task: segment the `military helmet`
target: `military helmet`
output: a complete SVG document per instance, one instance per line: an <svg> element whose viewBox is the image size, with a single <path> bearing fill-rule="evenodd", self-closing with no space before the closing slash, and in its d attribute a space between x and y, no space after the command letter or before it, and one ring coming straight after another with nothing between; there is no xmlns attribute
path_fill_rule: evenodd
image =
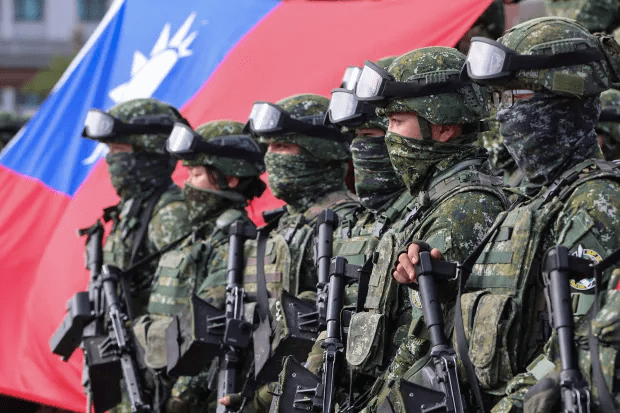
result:
<svg viewBox="0 0 620 413"><path fill-rule="evenodd" d="M387 69L391 64L398 56L387 56L377 60L375 63L379 66Z"/></svg>
<svg viewBox="0 0 620 413"><path fill-rule="evenodd" d="M309 136L301 133L288 133L284 133L271 136L261 136L259 140L263 143L278 142L290 142L298 145L315 157L324 161L344 161L350 159L350 153L347 143L335 140ZM316 117L322 125L324 117L329 105L329 101L326 97L314 94L299 94L288 97L276 102L276 105L289 114L292 118L299 119L311 117Z"/></svg>
<svg viewBox="0 0 620 413"><path fill-rule="evenodd" d="M135 99L116 105L109 110L108 114L125 123L133 123L138 121L141 123L147 123L152 122L169 124L171 129L175 121L176 122L188 123L179 112L177 109L172 106L152 98L143 98L139 99ZM132 145L135 152L144 152L160 154L167 154L164 146L169 134L142 134L138 135L118 135L106 142L124 143Z"/></svg>
<svg viewBox="0 0 620 413"><path fill-rule="evenodd" d="M406 112L412 112L434 124L449 125L474 123L488 116L488 92L476 84L470 83L455 92L435 94L418 97L399 97L390 99L385 109L379 110L379 113ZM408 82L437 83L444 82L448 79L458 78L465 61L465 56L456 49L447 47L426 47L409 52L395 59L389 67L388 72L398 82Z"/></svg>
<svg viewBox="0 0 620 413"><path fill-rule="evenodd" d="M600 94L602 106L601 120L605 119L606 114L614 115L619 118L617 121L599 121L595 126L596 131L612 139L616 144L620 143L620 91L614 89L610 89Z"/></svg>
<svg viewBox="0 0 620 413"><path fill-rule="evenodd" d="M387 131L388 127L388 121L386 117L382 116L373 116L355 129L361 129L365 128L372 129L378 129L383 131ZM383 68L387 69L391 64L398 56L388 56L378 59L376 62L377 65Z"/></svg>
<svg viewBox="0 0 620 413"><path fill-rule="evenodd" d="M527 21L512 28L502 37L498 39L499 43L521 55L531 55L550 56L570 52L590 50L600 51L602 59L580 64L543 69L521 70L497 87L500 89L523 89L546 92L561 96L576 97L596 96L608 88L611 83L611 76L610 69L604 58L602 47L597 37L589 33L585 27L572 19L557 17L544 17Z"/></svg>
<svg viewBox="0 0 620 413"><path fill-rule="evenodd" d="M183 160L183 165L188 166L198 166L202 165L216 168L225 176L247 177L258 176L264 171L264 164L243 159L239 159L223 157L202 153L198 153L192 160ZM196 128L196 133L202 137L207 142L217 138L234 135L242 135L242 131L244 124L230 120L217 120L208 122ZM217 145L230 146L232 151L236 147L233 142L227 142L224 140ZM248 140L253 138L247 136Z"/></svg>

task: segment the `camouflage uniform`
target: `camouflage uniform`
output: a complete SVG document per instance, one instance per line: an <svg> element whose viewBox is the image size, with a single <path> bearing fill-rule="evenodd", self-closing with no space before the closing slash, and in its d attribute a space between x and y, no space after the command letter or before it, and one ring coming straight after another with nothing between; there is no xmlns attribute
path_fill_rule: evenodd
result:
<svg viewBox="0 0 620 413"><path fill-rule="evenodd" d="M533 98L517 100L512 106L498 111L497 117L505 144L525 176L520 188L526 197L508 212L475 265L467 284L470 291L462 296L465 332L470 348L469 353L482 390L489 395L510 395L494 408L495 412L520 411L524 389L535 382L532 376L514 376L525 370L539 372L545 369L544 363L537 359L548 336L548 324L542 292L540 263L546 250L555 245L565 245L573 255L599 261L619 246L620 225L613 212L620 206L620 172L614 164L603 161L594 126L600 112L599 93L608 87L613 74L605 59L586 64L522 72L493 86L500 92L510 89L529 89L535 91ZM533 50L550 49L552 54L574 50L572 44L584 44L602 50L597 39L573 20L558 18L541 18L522 23L508 32L498 42L520 54L532 54ZM585 315L593 302L593 280L584 280L573 284L573 310L576 317Z"/></svg>
<svg viewBox="0 0 620 413"><path fill-rule="evenodd" d="M194 232L176 248L162 255L157 268L148 305L148 313L138 319L134 325L134 334L144 350L144 364L157 372L166 383L166 392L170 387L170 380L163 371L166 366L166 330L173 316L179 313L189 302L190 296L195 293L218 308L224 307L228 254L228 227L237 220L250 222L245 209L248 200L260 193L265 187L258 177L264 169L263 164L255 165L247 161L200 154L193 159L183 161L184 166L204 166L223 177L231 176L240 177L239 185L233 189L208 190L185 183L184 192L190 219ZM192 388L189 378L180 378L172 389L172 399L168 401L167 412L195 411L202 395L188 389ZM197 127L196 132L207 141L223 136L241 134L243 124L231 121L213 121ZM258 192L248 189L252 187L260 188Z"/></svg>
<svg viewBox="0 0 620 413"><path fill-rule="evenodd" d="M317 270L314 263L313 242L318 214L326 208L334 210L342 220L347 218L359 204L357 197L345 189L344 180L350 155L348 144L295 132L284 131L275 135L261 136L260 141L265 144L276 142L297 144L301 149L300 155L267 153L265 159L269 186L274 196L287 202L285 210L274 229L270 231L266 246L264 261L265 278L270 297L277 299L283 289L302 298L314 301L317 279ZM275 103L294 118L301 118L309 116L323 116L328 106L329 100L321 96L301 93ZM255 296L257 289L257 244L254 239L245 242L246 267L244 274L244 287L247 293ZM246 404L245 411L269 411L274 383L262 387L251 402ZM275 331L281 331L286 327L278 325ZM274 321L283 319L274 315ZM273 303L272 310L278 306Z"/></svg>
<svg viewBox="0 0 620 413"><path fill-rule="evenodd" d="M620 23L619 15L620 3L618 0L545 0L545 5L548 15L569 18L573 19L584 25L587 30L591 32L605 32L610 33L616 29Z"/></svg>
<svg viewBox="0 0 620 413"><path fill-rule="evenodd" d="M603 152L603 154L606 160L611 160L620 159L620 121L612 122L604 122L600 121L595 125L595 129L599 136L599 143ZM620 115L620 91L613 88L601 93L601 98L602 110L605 111Z"/></svg>
<svg viewBox="0 0 620 413"><path fill-rule="evenodd" d="M104 219L113 221L112 229L103 246L103 263L114 265L123 269L159 250L187 233L190 229L187 210L181 190L172 181L170 177L177 162L169 156L165 150L166 135L140 135L116 136L104 142L132 144L133 152L123 153L107 153L106 158L112 183L121 199L119 204L105 210ZM177 121L186 122L177 110L154 99L136 99L115 106L107 113L128 124L137 117L156 115L168 115L171 122ZM137 317L146 313L157 261L154 260L134 271L129 281L133 316ZM112 410L119 412L130 411L130 406L123 388L123 402Z"/></svg>
<svg viewBox="0 0 620 413"><path fill-rule="evenodd" d="M389 392L394 379L398 379L412 363L421 360L429 347L423 332L422 314L417 293L397 284L392 275L398 255L412 240L423 240L453 260L462 260L472 250L496 217L507 206L507 200L501 189L501 180L491 177L486 158L486 151L473 145L477 137L478 121L487 115L486 92L473 84L454 92L414 98L390 99L386 108L378 112L387 114L395 112L415 112L419 121L443 125L462 125L463 133L445 143L438 142L428 138L422 139L409 138L390 131L385 136L392 164L413 197L407 208L405 218L395 223L379 242L377 249L378 255L372 274L364 311L353 316L347 348L347 361L358 371L378 378L371 392L372 397L363 412L375 411ZM393 62L388 71L398 82L410 81L421 78L429 82L443 81L441 76L433 77L436 71L448 76L461 70L465 57L453 48L431 47L416 50L399 57ZM402 358L403 352L414 343L418 344L419 349ZM397 357L387 373L382 373L388 365L398 347ZM407 306L410 323L399 318ZM406 333L392 335L399 327Z"/></svg>

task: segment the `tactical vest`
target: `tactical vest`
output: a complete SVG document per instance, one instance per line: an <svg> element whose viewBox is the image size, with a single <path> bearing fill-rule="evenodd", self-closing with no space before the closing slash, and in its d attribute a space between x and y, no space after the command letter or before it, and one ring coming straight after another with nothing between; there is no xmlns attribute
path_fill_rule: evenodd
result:
<svg viewBox="0 0 620 413"><path fill-rule="evenodd" d="M348 191L337 191L329 194L319 200L302 214L290 215L286 214L280 218L277 229L271 231L267 240L264 261L264 269L267 286L270 296L278 299L283 288L295 295L301 294L303 286L316 286L316 275L313 280L300 280L303 261L305 252L314 235L316 220L320 212L329 207L344 218L358 203L357 199ZM255 295L257 290L257 245L256 240L248 240L244 245L246 264L244 275L244 286L246 293ZM315 274L314 266L311 265Z"/></svg>
<svg viewBox="0 0 620 413"><path fill-rule="evenodd" d="M228 242L228 230L231 224L237 220L242 219L249 220L242 211L235 209L227 209L203 229L201 238L190 237L180 247L165 254L161 258L158 265L148 306L149 314L172 315L178 314L184 306L188 304L190 296L194 293L208 272L209 259L213 250Z"/></svg>
<svg viewBox="0 0 620 413"><path fill-rule="evenodd" d="M173 202L184 202L183 193L177 185L173 184L164 190L157 190L142 198L132 198L113 207L107 208L104 212L104 221L114 220L112 230L106 239L103 249L103 263L114 265L122 269L126 268L155 251L155 247L148 240L148 226L151 219L160 209ZM153 262L144 266L131 276L130 286L134 303L134 315L138 315L145 309L150 293L150 288L157 263L156 259Z"/></svg>
<svg viewBox="0 0 620 413"><path fill-rule="evenodd" d="M351 320L350 335L347 345L346 357L349 364L358 372L378 377L385 368L388 361L388 351L389 343L385 340L391 337L398 326L396 322L404 308L408 307L407 299L408 289L399 285L393 278L392 274L397 258L396 253L403 244L412 241L403 236L403 233L414 234L418 232L430 215L445 201L459 194L472 191L485 192L497 197L503 205L508 206L508 200L501 189L502 181L500 177L486 175L475 169L483 162L477 158L459 163L433 180L426 191L420 192L416 198L406 206L406 216L394 225L379 241L375 262L365 302L365 311L355 314Z"/></svg>
<svg viewBox="0 0 620 413"><path fill-rule="evenodd" d="M614 163L596 159L591 159L574 166L562 174L542 195L530 200L507 212L503 222L495 231L476 263L467 283L468 293L462 295L463 322L471 359L482 388L491 393L501 393L506 382L523 369L540 350L547 338L544 333L546 311L540 276L540 259L545 235L560 211L578 186L595 179L611 179L620 182L620 167ZM582 220L584 225L572 227L563 239L576 241L589 230L587 212L576 217ZM583 314L589 305L576 306Z"/></svg>

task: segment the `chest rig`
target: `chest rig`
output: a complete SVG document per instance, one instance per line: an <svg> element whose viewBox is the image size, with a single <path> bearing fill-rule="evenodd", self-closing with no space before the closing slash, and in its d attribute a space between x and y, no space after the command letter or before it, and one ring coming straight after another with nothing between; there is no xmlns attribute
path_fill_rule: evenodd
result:
<svg viewBox="0 0 620 413"><path fill-rule="evenodd" d="M540 265L546 235L558 214L578 186L595 179L609 179L620 181L620 168L612 162L592 159L580 163L565 172L541 195L501 214L496 220L504 220L493 234L475 264L466 285L469 292L463 295L461 299L465 336L469 344L469 353L481 386L490 393L501 392L506 382L523 369L540 350L547 338L547 324ZM590 227L584 226L581 236Z"/></svg>
<svg viewBox="0 0 620 413"><path fill-rule="evenodd" d="M302 214L290 215L286 213L280 218L276 229L271 231L266 243L264 259L264 269L267 289L272 297L279 297L283 288L294 295L298 295L304 286L316 285L316 276L311 280L300 280L301 277L308 276L308 271L304 271L302 267L312 267L312 273L315 274L313 263L304 262L304 254L312 239L317 217L322 210L329 208L340 214L345 214L359 203L349 192L339 191L330 194L320 200ZM257 244L255 240L250 240L245 243L244 252L246 259L246 265L244 275L244 290L251 295L257 293Z"/></svg>
<svg viewBox="0 0 620 413"><path fill-rule="evenodd" d="M501 178L484 174L477 170L484 160L473 159L459 163L433 180L426 191L421 192L407 204L402 213L403 217L380 239L373 257L375 263L369 284L363 312L357 313L352 318L346 354L347 362L358 372L376 377L383 371L389 358L389 342L399 326L399 318L409 305L406 298L408 294L407 289L401 289L393 278L392 273L397 258L396 253L402 245L409 243L418 233L428 217L446 200L458 194L471 191L484 192L494 195L507 205L508 201L501 188L502 182Z"/></svg>
<svg viewBox="0 0 620 413"><path fill-rule="evenodd" d="M231 224L239 219L243 219L244 215L241 211L230 208L200 228L196 228L194 233L178 248L163 255L160 260L155 275L152 292L149 301L148 310L150 314L173 315L178 314L189 301L190 297L208 274L210 258L214 250L228 242L228 230Z"/></svg>

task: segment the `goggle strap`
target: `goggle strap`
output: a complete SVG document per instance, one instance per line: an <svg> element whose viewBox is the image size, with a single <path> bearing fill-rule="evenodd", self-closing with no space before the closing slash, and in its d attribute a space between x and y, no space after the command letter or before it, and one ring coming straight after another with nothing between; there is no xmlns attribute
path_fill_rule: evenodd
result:
<svg viewBox="0 0 620 413"><path fill-rule="evenodd" d="M343 142L348 141L347 137L342 135L335 129L328 127L320 125L311 125L307 123L300 121L296 119L290 118L290 120L295 126L294 131L310 136L323 139Z"/></svg>
<svg viewBox="0 0 620 413"><path fill-rule="evenodd" d="M196 153L201 153L221 157L244 160L251 163L263 163L263 157L262 153L240 148L234 148L211 144L200 139L196 139L197 144L193 152ZM183 154L174 155L181 157Z"/></svg>
<svg viewBox="0 0 620 413"><path fill-rule="evenodd" d="M577 65L584 64L605 59L604 55L597 49L589 49L587 50L580 50L550 55L512 55L507 69L515 71L522 70L543 69Z"/></svg>
<svg viewBox="0 0 620 413"><path fill-rule="evenodd" d="M620 114L615 111L611 110L603 110L599 118L599 122L616 122L620 123Z"/></svg>
<svg viewBox="0 0 620 413"><path fill-rule="evenodd" d="M421 85L408 82L386 82L382 95L386 97L420 97L455 92L460 89L469 85L471 83L458 80L438 83L430 83Z"/></svg>

